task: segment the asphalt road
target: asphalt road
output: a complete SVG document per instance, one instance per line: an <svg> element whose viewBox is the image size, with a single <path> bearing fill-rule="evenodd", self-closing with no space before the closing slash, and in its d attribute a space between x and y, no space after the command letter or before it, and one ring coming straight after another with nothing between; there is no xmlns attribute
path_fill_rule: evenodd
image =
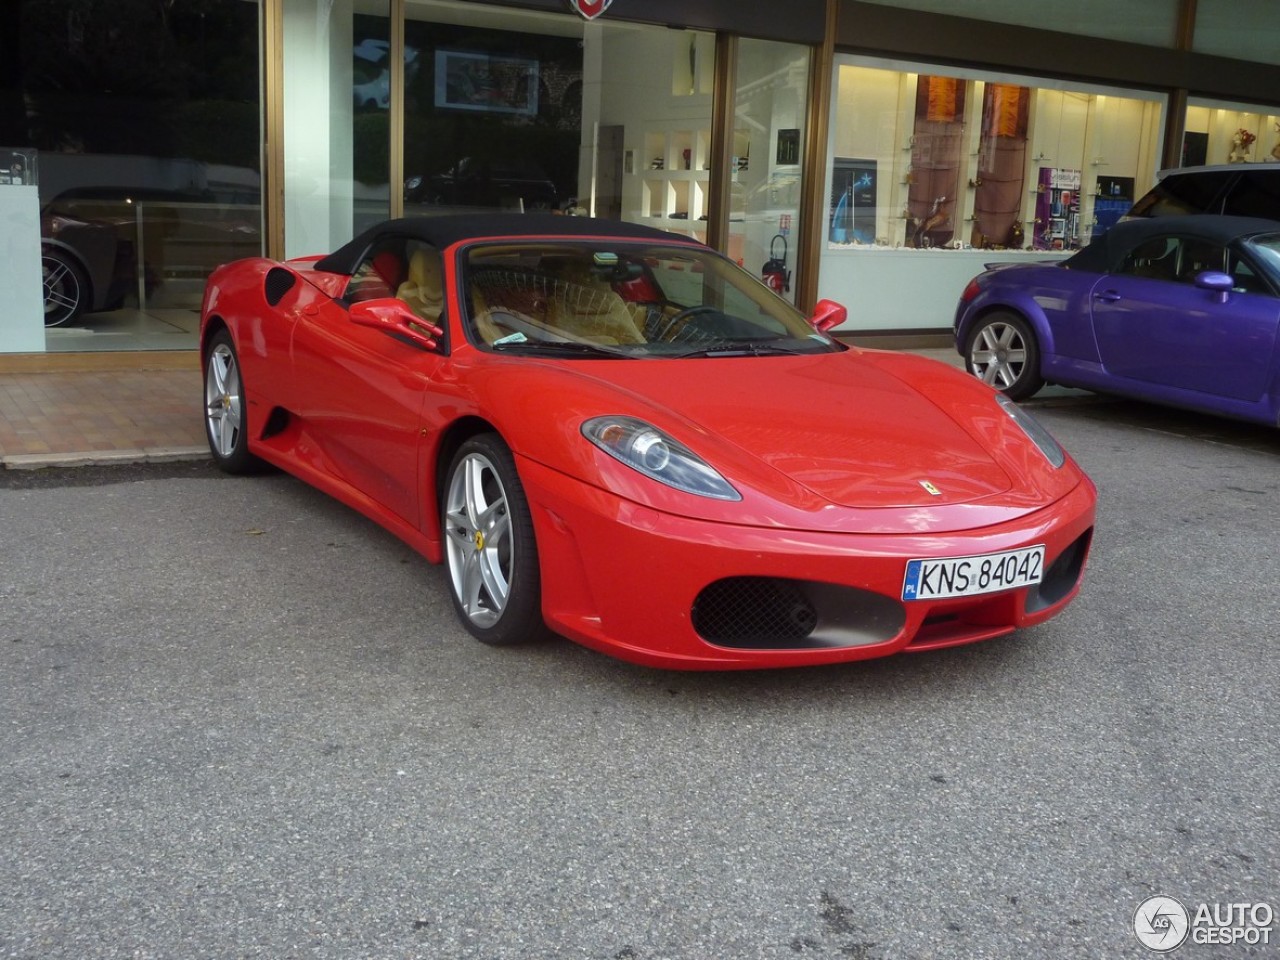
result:
<svg viewBox="0 0 1280 960"><path fill-rule="evenodd" d="M1064 616L1030 632L965 648L832 668L747 674L676 674L631 667L561 641L501 651L478 645L454 621L441 572L353 513L283 475L230 480L201 464L3 475L0 486L0 958L91 960L95 958L590 958L596 960L799 958L1104 958L1153 956L1132 933L1138 903L1157 893L1194 905L1266 901L1280 913L1280 768L1277 744L1280 440L1274 432L1127 404L1066 399L1031 405L1097 480L1102 499L1086 589ZM1192 958L1276 955L1270 947L1183 945L1174 956Z"/></svg>

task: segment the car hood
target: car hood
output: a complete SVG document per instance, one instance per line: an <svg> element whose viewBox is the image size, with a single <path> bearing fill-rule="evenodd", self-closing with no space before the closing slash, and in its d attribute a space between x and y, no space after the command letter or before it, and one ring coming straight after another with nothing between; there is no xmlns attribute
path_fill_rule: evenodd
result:
<svg viewBox="0 0 1280 960"><path fill-rule="evenodd" d="M902 381L873 366L848 362L852 356L824 354L796 357L726 358L686 361L688 369L659 362L615 363L606 367L612 384L642 395L655 405L680 412L695 428L767 466L830 503L850 507L896 507L968 502L1008 491L1011 477L980 444L934 403Z"/></svg>
<svg viewBox="0 0 1280 960"><path fill-rule="evenodd" d="M691 448L739 488L750 488L772 500L811 510L831 505L849 508L934 508L991 499L1014 490L1017 459L993 455L1004 435L960 425L956 415L904 377L867 360L871 355L854 349L840 354L669 360L568 361L527 359L492 372L503 393L519 393L522 411L553 405L560 413L554 428L527 416L512 432L529 438L523 453L540 460L546 450L584 448L578 429L590 417L612 414L642 418ZM1009 420L994 403L990 389L942 363L923 361L944 392L957 388L988 421ZM533 436L553 428L560 436L559 442ZM567 468L585 479L591 468ZM960 412L961 419L974 419L972 410Z"/></svg>
<svg viewBox="0 0 1280 960"><path fill-rule="evenodd" d="M1085 478L1070 458L1057 470L995 400L995 390L953 367L921 356L855 349L836 354L669 360L547 360L464 351L455 355L454 375L467 384L476 410L508 439L516 455L661 512L739 524L836 532L877 533L955 531L985 527L1035 512L1066 495ZM643 419L687 446L736 487L743 499L733 503L687 494L651 480L594 446L580 431L586 420L609 414Z"/></svg>

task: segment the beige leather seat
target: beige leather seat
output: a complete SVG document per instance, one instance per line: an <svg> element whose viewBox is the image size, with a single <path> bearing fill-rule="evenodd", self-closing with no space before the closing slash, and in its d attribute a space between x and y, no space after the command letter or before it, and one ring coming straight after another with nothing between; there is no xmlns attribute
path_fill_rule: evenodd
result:
<svg viewBox="0 0 1280 960"><path fill-rule="evenodd" d="M555 292L549 304L548 319L552 326L584 339L602 343L642 343L645 339L627 305L605 280L595 275L585 263L573 261L555 265Z"/></svg>
<svg viewBox="0 0 1280 960"><path fill-rule="evenodd" d="M414 252L410 260L407 279L396 289L396 296L408 304L422 319L436 325L443 311L443 271L440 256L433 251L419 249Z"/></svg>

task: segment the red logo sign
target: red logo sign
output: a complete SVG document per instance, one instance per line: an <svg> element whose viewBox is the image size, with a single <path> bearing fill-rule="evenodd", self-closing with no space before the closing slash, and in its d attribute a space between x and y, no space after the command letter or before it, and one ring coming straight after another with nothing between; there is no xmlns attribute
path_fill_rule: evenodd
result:
<svg viewBox="0 0 1280 960"><path fill-rule="evenodd" d="M569 0L571 7L587 20L592 20L601 15L611 4L612 0Z"/></svg>

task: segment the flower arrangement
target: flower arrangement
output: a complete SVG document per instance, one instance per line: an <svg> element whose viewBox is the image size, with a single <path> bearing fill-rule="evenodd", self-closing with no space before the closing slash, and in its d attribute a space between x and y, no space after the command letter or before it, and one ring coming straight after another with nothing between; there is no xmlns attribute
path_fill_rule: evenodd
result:
<svg viewBox="0 0 1280 960"><path fill-rule="evenodd" d="M1239 128L1232 137L1228 162L1245 162L1251 147L1258 137L1246 128Z"/></svg>

